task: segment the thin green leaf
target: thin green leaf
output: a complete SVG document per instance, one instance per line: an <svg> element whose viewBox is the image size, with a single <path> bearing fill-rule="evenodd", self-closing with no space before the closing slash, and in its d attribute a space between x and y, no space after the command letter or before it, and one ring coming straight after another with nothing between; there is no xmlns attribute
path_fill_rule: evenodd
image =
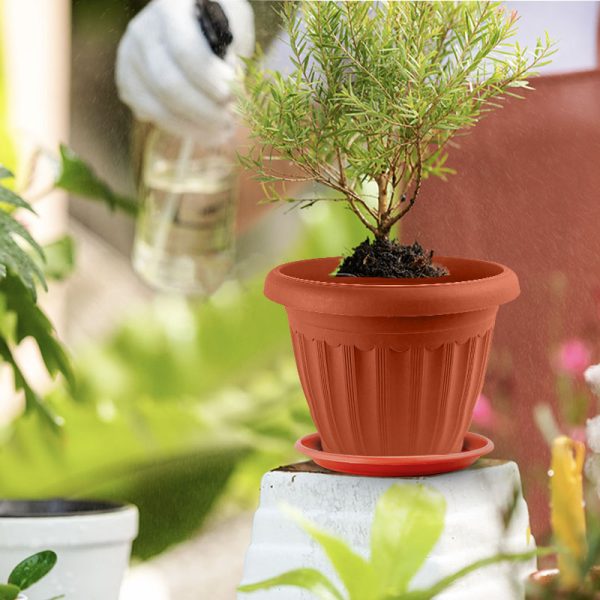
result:
<svg viewBox="0 0 600 600"><path fill-rule="evenodd" d="M307 590L320 600L344 600L340 593L324 574L314 569L305 568L287 572L283 574L254 584L239 586L238 591L245 593L251 593L257 591L267 590L284 586L298 587Z"/></svg>
<svg viewBox="0 0 600 600"><path fill-rule="evenodd" d="M74 386L74 379L69 359L63 347L57 338L52 324L27 291L20 280L10 273L0 282L0 295L4 296L4 308L7 312L12 313L17 317L14 343L17 344L29 337L33 338L37 344L46 367L50 375L54 376L59 373L63 375L71 386Z"/></svg>
<svg viewBox="0 0 600 600"><path fill-rule="evenodd" d="M421 567L443 532L446 507L445 500L441 493L433 488L420 485L394 485L385 492L377 503L371 536L371 563L378 576L380 596L384 596L405 593L410 582Z"/></svg>
<svg viewBox="0 0 600 600"><path fill-rule="evenodd" d="M0 337L0 357L12 368L15 388L18 391L23 391L25 398L27 410L36 410L40 415L45 423L47 423L54 431L58 431L62 425L62 420L54 414L41 397L32 388L21 370L12 353L10 348L4 339Z"/></svg>
<svg viewBox="0 0 600 600"><path fill-rule="evenodd" d="M9 272L4 279L0 281L0 357L12 368L15 389L23 391L28 411L35 410L55 431L62 427L62 420L56 416L47 404L29 383L14 356L13 350L19 343L28 338L35 340L45 365L50 375L55 376L59 373L63 375L71 387L74 387L74 378L69 359L63 347L56 336L52 325L19 278Z"/></svg>
<svg viewBox="0 0 600 600"><path fill-rule="evenodd" d="M1 185L0 186L0 203L4 203L16 208L21 208L35 214L33 207L26 201L17 194L11 190Z"/></svg>
<svg viewBox="0 0 600 600"><path fill-rule="evenodd" d="M13 173L7 168L5 166L1 165L0 166L0 180L1 180L14 177Z"/></svg>
<svg viewBox="0 0 600 600"><path fill-rule="evenodd" d="M40 267L22 247L19 241L30 247L38 256L42 260L44 260L44 254L42 249L25 228L12 215L0 208L0 277L5 277L8 269L19 277L33 298L37 298L36 281L46 288L45 278Z"/></svg>
<svg viewBox="0 0 600 600"><path fill-rule="evenodd" d="M98 177L91 167L72 150L65 145L61 145L60 149L61 161L61 171L54 185L76 195L105 202L111 210L119 209L131 215L138 214L138 204L134 199L115 193L110 186Z"/></svg>
<svg viewBox="0 0 600 600"><path fill-rule="evenodd" d="M370 563L351 549L344 541L324 531L308 520L300 512L286 507L286 512L316 541L320 544L348 592L350 600L374 600L377 595L377 577Z"/></svg>
<svg viewBox="0 0 600 600"><path fill-rule="evenodd" d="M418 590L397 596L392 595L387 596L385 600L429 600L434 598L459 580L476 571L489 566L505 562L523 562L541 556L553 553L554 549L540 549L528 552L520 553L503 553L477 561L444 578L426 590Z"/></svg>
<svg viewBox="0 0 600 600"><path fill-rule="evenodd" d="M49 573L55 567L57 560L57 556L55 552L48 550L34 554L25 559L14 568L9 577L8 583L16 586L22 590L27 589L39 581Z"/></svg>

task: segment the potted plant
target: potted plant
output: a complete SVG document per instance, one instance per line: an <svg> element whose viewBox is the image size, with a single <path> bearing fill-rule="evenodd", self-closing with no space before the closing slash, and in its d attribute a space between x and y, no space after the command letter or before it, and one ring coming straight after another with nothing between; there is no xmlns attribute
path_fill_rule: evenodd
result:
<svg viewBox="0 0 600 600"><path fill-rule="evenodd" d="M528 80L553 52L553 45L546 35L531 52L510 41L516 31L517 15L505 13L499 3L459 2L300 2L298 14L291 2L283 9L294 67L290 76L262 69L259 63L249 63L240 109L250 126L253 146L242 162L259 172L270 200L288 199L272 184L311 180L334 192L294 201L304 208L324 199L341 202L359 218L371 238L358 245L349 256L305 260L281 265L267 275L265 295L287 309L299 375L318 431L317 451L340 456L356 470L361 458L445 455L462 451L477 396L482 387L498 307L519 295L518 277L506 266L481 260L435 256L416 243L406 247L393 237L397 224L413 209L428 176L444 177L452 171L446 166L447 150L453 139L498 105L501 98L529 88ZM455 468L438 463L436 470Z"/></svg>
<svg viewBox="0 0 600 600"><path fill-rule="evenodd" d="M10 572L11 567L31 554L52 547L58 557L58 564L51 574L28 593L29 600L47 600L64 596L70 599L105 600L118 598L122 579L129 561L132 542L137 535L138 523L138 513L136 507L99 501L54 499L56 500L0 500L0 574ZM0 586L0 600L11 600L17 596L4 596ZM9 584L14 583L9 577Z"/></svg>

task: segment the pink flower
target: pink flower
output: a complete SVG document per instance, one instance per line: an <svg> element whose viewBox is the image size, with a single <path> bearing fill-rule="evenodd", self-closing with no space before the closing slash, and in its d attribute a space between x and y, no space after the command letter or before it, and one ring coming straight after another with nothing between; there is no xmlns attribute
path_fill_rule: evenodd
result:
<svg viewBox="0 0 600 600"><path fill-rule="evenodd" d="M586 430L585 426L575 426L568 429L568 436L576 441L581 442L585 444L587 440L586 437Z"/></svg>
<svg viewBox="0 0 600 600"><path fill-rule="evenodd" d="M591 363L591 351L588 345L581 339L574 338L563 343L559 349L556 358L556 365L559 371L571 375L582 375L585 370Z"/></svg>
<svg viewBox="0 0 600 600"><path fill-rule="evenodd" d="M473 423L482 427L488 428L494 423L494 413L489 398L483 394L480 394L475 405L473 416Z"/></svg>

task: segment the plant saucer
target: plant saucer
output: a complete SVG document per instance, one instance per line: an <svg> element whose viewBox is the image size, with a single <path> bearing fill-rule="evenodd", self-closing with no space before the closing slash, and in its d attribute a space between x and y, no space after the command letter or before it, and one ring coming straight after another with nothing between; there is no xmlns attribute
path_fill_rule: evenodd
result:
<svg viewBox="0 0 600 600"><path fill-rule="evenodd" d="M312 459L315 463L328 470L355 475L379 477L414 477L446 473L461 470L470 466L479 458L493 451L494 445L490 439L478 433L468 432L465 437L462 451L443 455L399 456L372 456L348 455L328 452L322 449L320 435L316 433L305 436L296 442L295 447L298 451Z"/></svg>

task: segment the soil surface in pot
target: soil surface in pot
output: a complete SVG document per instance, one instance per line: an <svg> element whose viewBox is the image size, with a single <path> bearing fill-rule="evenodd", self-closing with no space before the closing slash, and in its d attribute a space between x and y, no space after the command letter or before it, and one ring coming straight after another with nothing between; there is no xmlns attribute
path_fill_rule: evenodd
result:
<svg viewBox="0 0 600 600"><path fill-rule="evenodd" d="M437 277L448 275L448 271L445 267L433 264L433 251L427 251L417 242L411 245L402 245L397 240L379 239L371 240L367 239L353 249L352 253L342 261L336 276L399 278L414 278Z"/></svg>

